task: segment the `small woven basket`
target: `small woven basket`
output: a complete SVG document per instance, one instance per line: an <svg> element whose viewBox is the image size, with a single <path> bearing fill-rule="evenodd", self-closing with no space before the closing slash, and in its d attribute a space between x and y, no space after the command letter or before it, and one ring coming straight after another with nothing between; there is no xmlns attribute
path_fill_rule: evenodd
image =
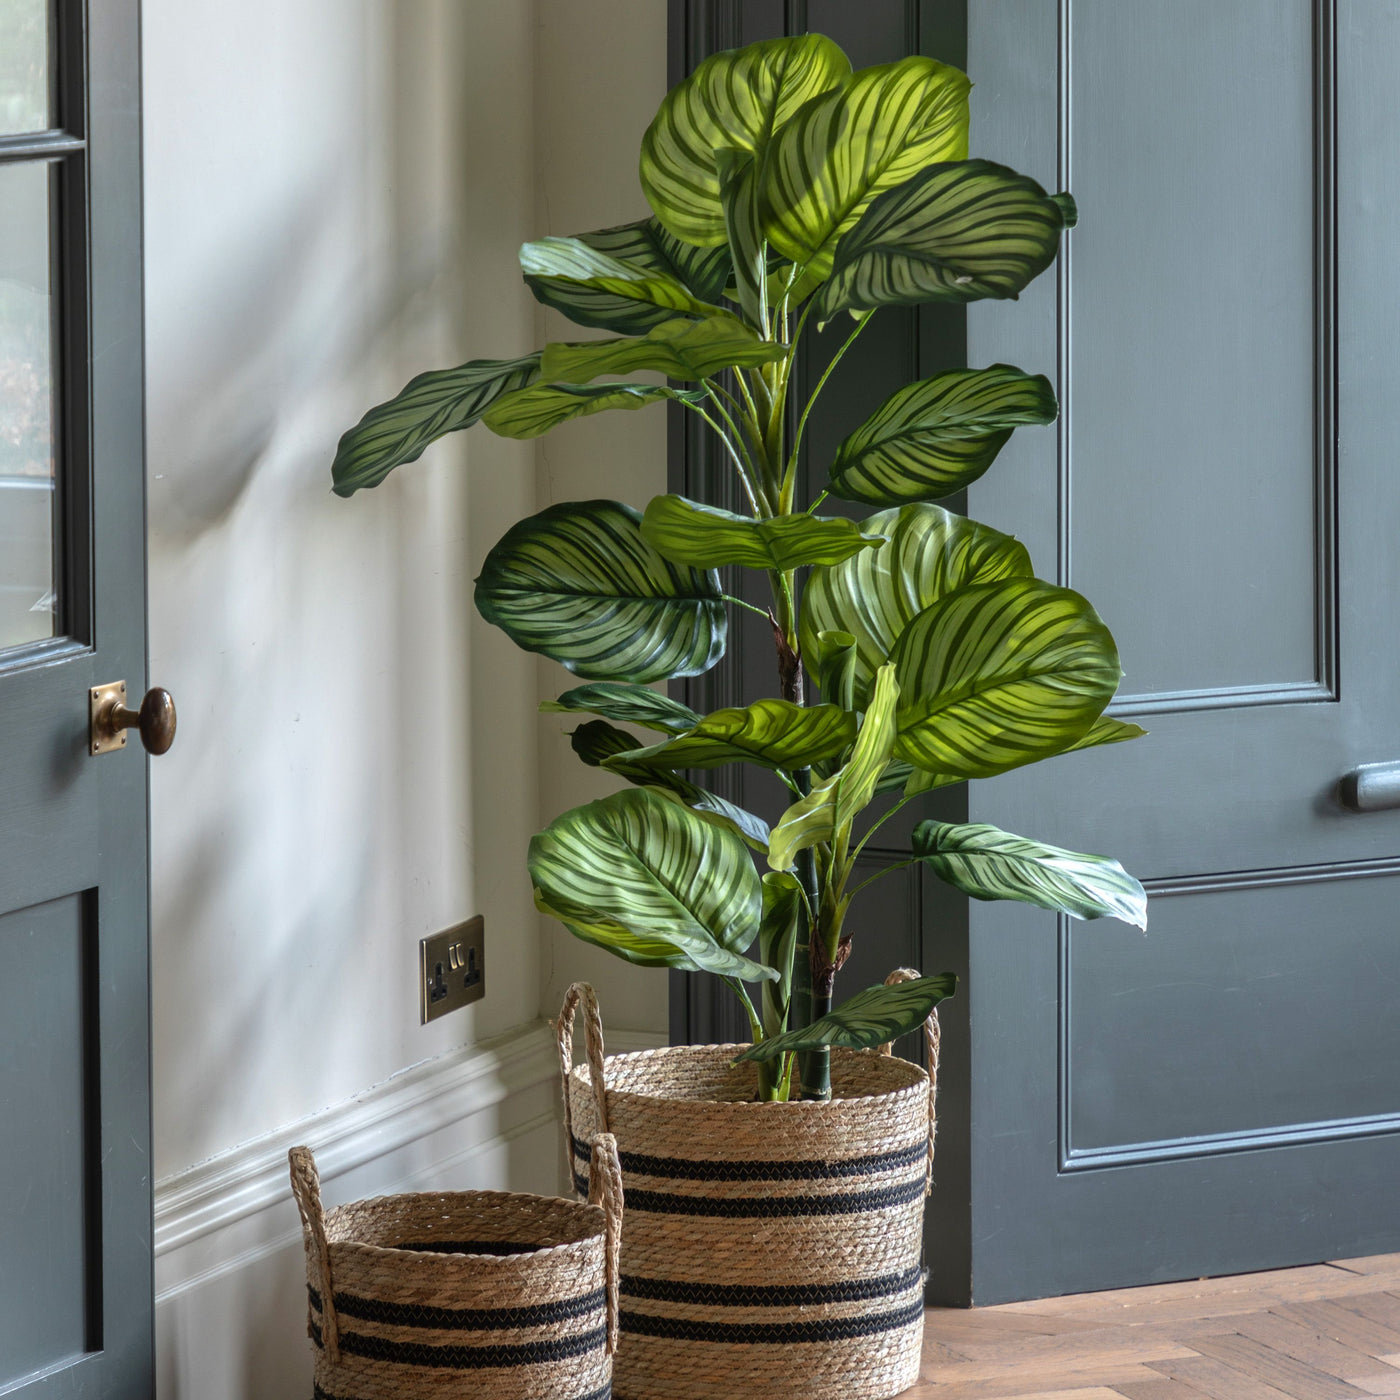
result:
<svg viewBox="0 0 1400 1400"><path fill-rule="evenodd" d="M308 1277L308 1331L315 1348L315 1400L556 1400L608 1400L617 1330L617 1278L622 1200L615 1142L605 1135L592 1148L589 1205L530 1195L482 1191L373 1198L323 1212L315 1163L309 1148L289 1152L292 1188L302 1218Z"/></svg>
<svg viewBox="0 0 1400 1400"><path fill-rule="evenodd" d="M830 1102L757 1103L754 1065L730 1063L743 1046L682 1046L605 1058L601 1022L593 989L577 983L567 993L557 1025L565 1090L566 1128L576 1189L585 1190L590 1141L603 1131L616 1138L627 1204L622 1240L619 1347L615 1360L615 1393L620 1400L886 1400L918 1381L923 1323L922 1216L931 1183L939 1032L936 1014L926 1024L930 1072L882 1051L832 1051ZM572 1065L573 1022L579 1003L584 1010L587 1065ZM890 982L919 975L902 968Z"/></svg>

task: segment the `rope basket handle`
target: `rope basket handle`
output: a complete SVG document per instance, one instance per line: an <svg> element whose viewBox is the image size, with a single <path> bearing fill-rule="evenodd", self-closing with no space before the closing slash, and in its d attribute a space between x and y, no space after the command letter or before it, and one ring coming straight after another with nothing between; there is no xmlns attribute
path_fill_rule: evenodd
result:
<svg viewBox="0 0 1400 1400"><path fill-rule="evenodd" d="M592 1147L590 1171L589 1204L602 1206L605 1213L606 1282L607 1304L607 1354L612 1356L616 1349L619 1324L619 1294L620 1260L624 1199L622 1175L615 1136L605 1132L597 1134Z"/></svg>
<svg viewBox="0 0 1400 1400"><path fill-rule="evenodd" d="M925 1197L931 1193L933 1177L932 1173L935 1150L937 1082L941 1047L941 1029L936 1006L930 1012L924 1024L924 1030L928 1061L929 1085L929 1127L925 1190ZM911 968L899 968L889 974L885 980L885 986L893 986L903 982L920 979L921 973ZM879 1047L881 1055L892 1056L894 1043L888 1042Z"/></svg>
<svg viewBox="0 0 1400 1400"><path fill-rule="evenodd" d="M335 1309L329 1250L326 1234L318 1171L310 1147L300 1146L291 1149L288 1154L292 1190L303 1226L304 1242L314 1261L319 1279L322 1303L323 1343L329 1362L337 1365L340 1359L338 1318ZM308 1336L315 1340L312 1306L308 1297Z"/></svg>
<svg viewBox="0 0 1400 1400"><path fill-rule="evenodd" d="M581 1001L583 1006L586 1054L599 1122L599 1133L607 1133L609 1129L606 1095L603 1030L596 995L590 984L580 982L572 984L566 992L559 1016L555 1024L558 1036L566 1133L566 1152L572 1177L573 1169L573 1130L569 1078L573 1065L573 1037L575 1012Z"/></svg>

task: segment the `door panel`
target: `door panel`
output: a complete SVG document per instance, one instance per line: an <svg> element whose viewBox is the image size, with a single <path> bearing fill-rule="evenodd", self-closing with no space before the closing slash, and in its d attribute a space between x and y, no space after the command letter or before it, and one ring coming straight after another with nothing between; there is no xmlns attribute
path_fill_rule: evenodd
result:
<svg viewBox="0 0 1400 1400"><path fill-rule="evenodd" d="M1400 755L1395 629L1400 501L1392 466L1400 412L1385 383L1400 365L1391 233L1400 193L1388 153L1400 135L1391 77L1400 61L1400 15L1382 6L1077 0L1060 6L971 0L968 65L984 101L974 109L973 149L1077 194L1082 214L1055 282L1043 279L1014 306L975 305L968 314L969 362L1057 366L1063 413L1057 433L1020 434L970 496L971 513L1024 539L1041 574L1085 591L1119 637L1127 678L1113 712L1141 719L1150 738L1035 766L970 788L970 816L1078 849L1110 851L1149 885L1147 937L1117 925L1068 925L1027 909L974 905L968 930L973 1051L973 1294L981 1302L1286 1265L1397 1248L1400 1228L1392 1184L1400 1167L1398 812L1355 816L1338 803L1337 780L1356 764Z"/></svg>
<svg viewBox="0 0 1400 1400"><path fill-rule="evenodd" d="M1400 1062L1400 967L1383 953L1393 936L1400 889L1395 872L1338 878L1326 870L1251 881L1234 877L1155 885L1149 937L1124 937L1118 927L1072 926L1064 931L1068 953L1066 1018L1068 1109L1066 1156L1071 1162L1182 1150L1228 1150L1260 1135L1299 1134L1318 1124L1326 1136L1343 1120L1364 1120L1367 1131L1400 1128L1395 1068ZM1163 1045L1171 1045L1171 1075L1163 1074ZM1347 1007L1345 1016L1319 1015L1320 1007Z"/></svg>
<svg viewBox="0 0 1400 1400"><path fill-rule="evenodd" d="M1083 222L1067 241L1065 424L1072 455L1065 465L1073 488L1064 520L1073 586L1112 607L1115 632L1129 660L1119 707L1134 706L1136 697L1186 701L1194 693L1315 685L1317 531L1314 520L1316 419L1315 285L1322 276L1314 249L1314 49L1309 5L1268 0L1182 0L1167 6L1108 0L1075 0L1066 28L1072 75L1064 177L1080 204ZM1203 633L1198 620L1211 613L1219 623ZM1181 567L1187 541L1192 567Z"/></svg>
<svg viewBox="0 0 1400 1400"><path fill-rule="evenodd" d="M30 1400L86 1395L148 1400L153 1388L146 766L139 744L97 757L89 752L89 691L96 684L125 679L130 697L140 697L146 680L141 316L139 33L137 0L52 0L51 5L6 5L0 20L0 128L23 133L0 136L0 184L31 191L26 206L0 203L0 324L13 328L16 297L28 307L29 339L0 339L0 431L22 424L23 461L0 459L0 605L15 568L30 594L48 576L54 596L41 626L1 640L0 701L0 1112L0 1390ZM13 45L16 34L51 45L38 59ZM22 567L4 547L23 537L29 552ZM32 482L47 480L47 510L37 502Z"/></svg>
<svg viewBox="0 0 1400 1400"><path fill-rule="evenodd" d="M8 1187L0 1201L0 1254L9 1276L26 1280L0 1311L0 1387L90 1350L100 1329L100 1243L89 1229L101 1219L87 1189L94 1175L96 1087L89 1072L89 1047L95 1042L90 949L83 897L71 896L0 917L0 1116L7 1129L0 1141L0 1179Z"/></svg>

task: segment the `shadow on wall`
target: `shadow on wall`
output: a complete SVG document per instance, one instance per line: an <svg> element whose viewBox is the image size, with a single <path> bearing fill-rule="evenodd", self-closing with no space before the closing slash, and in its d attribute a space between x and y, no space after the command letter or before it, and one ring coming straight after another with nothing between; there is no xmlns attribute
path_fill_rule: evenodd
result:
<svg viewBox="0 0 1400 1400"><path fill-rule="evenodd" d="M312 0L290 11L261 0L236 13L196 0L201 17L153 6L147 16L150 398L151 673L181 704L181 742L152 769L156 1174L166 1176L356 1094L414 1062L536 1015L535 942L494 955L491 1004L422 1031L410 952L418 936L474 911L478 874L503 911L513 898L535 927L519 829L534 822L534 665L523 657L470 674L467 494L461 481L395 480L358 504L331 496L328 472L340 430L402 383L400 363L433 362L465 340L470 354L519 353L533 338L533 308L522 288L473 290L469 308L488 324L468 326L454 239L486 244L493 265L533 232L529 162L465 147L500 145L483 110L494 102L502 123L523 130L502 100L513 87L530 107L530 29L525 15L442 0ZM253 1251L233 1228L202 1237L158 1310L159 1400L303 1400L311 1385L299 1236ZM503 1157L455 1158L453 1186L530 1182L540 1154L512 1142ZM374 1162L355 1183L357 1195L426 1185L441 1162L426 1151L409 1166ZM236 81L215 99L189 47L214 31ZM486 465L518 469L527 502L533 491L533 449L511 445ZM516 684L529 705L495 725L463 712L490 690L497 710L511 707ZM177 112L217 154L191 168L182 158L193 137L169 132ZM470 181L500 194L478 200L465 220L460 202ZM495 794L472 793L476 765L496 776ZM492 811L508 775L520 810ZM442 187L428 206L411 198L417 187Z"/></svg>

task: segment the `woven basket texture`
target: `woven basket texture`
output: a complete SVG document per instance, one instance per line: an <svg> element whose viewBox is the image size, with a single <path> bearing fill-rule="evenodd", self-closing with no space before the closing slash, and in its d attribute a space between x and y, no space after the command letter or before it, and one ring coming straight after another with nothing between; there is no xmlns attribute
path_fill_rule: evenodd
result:
<svg viewBox="0 0 1400 1400"><path fill-rule="evenodd" d="M605 1141L594 1158L594 1199L608 1201L608 1207L529 1195L486 1191L400 1195L364 1200L323 1212L313 1159L305 1147L290 1153L293 1188L302 1215L308 1279L308 1330L315 1352L314 1400L609 1400L616 1329L616 1253L621 1211L614 1155L611 1191L602 1183L609 1147Z"/></svg>
<svg viewBox="0 0 1400 1400"><path fill-rule="evenodd" d="M572 988L559 1022L571 1159L576 1188L585 1188L591 1141L605 1128L617 1141L627 1205L622 1234L619 1343L613 1379L618 1400L885 1400L918 1380L923 1328L922 1218L931 1176L933 1082L921 1067L878 1051L832 1051L830 1102L755 1102L757 1079L752 1064L730 1065L743 1046L684 1046L605 1058L591 988ZM588 1063L571 1068L573 1006L584 1004ZM937 1020L929 1026L930 1064L937 1067Z"/></svg>

